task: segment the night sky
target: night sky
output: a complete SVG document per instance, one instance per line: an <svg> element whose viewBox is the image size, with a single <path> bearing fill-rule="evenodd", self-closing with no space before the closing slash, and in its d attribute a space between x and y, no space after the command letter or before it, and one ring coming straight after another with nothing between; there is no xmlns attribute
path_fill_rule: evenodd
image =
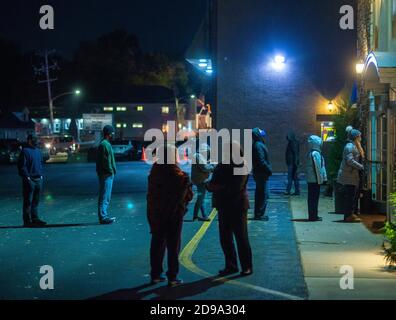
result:
<svg viewBox="0 0 396 320"><path fill-rule="evenodd" d="M160 51L176 55L183 55L189 45L201 22L206 10L206 0L113 0L109 1L89 0L9 0L1 1L0 26L0 37L16 42L23 50L33 50L45 48L53 48L67 56L71 55L81 41L95 40L98 36L116 29L124 29L138 36L142 48L147 51ZM39 27L39 8L46 4L54 6L55 15L55 31L42 31Z"/></svg>

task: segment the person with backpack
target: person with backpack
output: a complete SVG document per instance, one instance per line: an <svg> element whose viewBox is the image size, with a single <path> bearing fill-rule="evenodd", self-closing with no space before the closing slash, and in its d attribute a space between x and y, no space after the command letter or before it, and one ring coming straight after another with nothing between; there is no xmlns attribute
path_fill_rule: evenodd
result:
<svg viewBox="0 0 396 320"><path fill-rule="evenodd" d="M259 220L268 221L269 219L267 215L265 214L268 202L269 194L269 178L272 174L272 167L270 162L268 153L268 149L265 143L266 132L258 128L254 128L252 132L253 144L252 152L253 174L254 179L256 184L255 197L254 220Z"/></svg>
<svg viewBox="0 0 396 320"><path fill-rule="evenodd" d="M306 176L307 181L308 185L308 207L309 221L315 222L316 221L322 221L322 218L318 216L318 209L320 194L320 189L323 184L327 182L327 174L325 166L325 161L321 151L323 142L321 138L315 135L313 135L308 138L309 151L307 155Z"/></svg>

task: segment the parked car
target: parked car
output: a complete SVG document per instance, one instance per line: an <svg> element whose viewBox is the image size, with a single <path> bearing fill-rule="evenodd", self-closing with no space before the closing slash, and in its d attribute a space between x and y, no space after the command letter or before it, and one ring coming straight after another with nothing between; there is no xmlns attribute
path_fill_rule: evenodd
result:
<svg viewBox="0 0 396 320"><path fill-rule="evenodd" d="M23 145L23 143L16 139L0 139L0 163L3 164L16 164L18 161ZM43 162L46 162L50 158L48 150L45 148L43 148L43 146L40 142L39 146L41 149L43 158Z"/></svg>
<svg viewBox="0 0 396 320"><path fill-rule="evenodd" d="M63 153L65 152L69 154L76 152L79 149L77 144L72 136L64 135L53 135L51 136L42 136L41 135L40 140L46 149L49 151L50 155L55 155L58 153Z"/></svg>

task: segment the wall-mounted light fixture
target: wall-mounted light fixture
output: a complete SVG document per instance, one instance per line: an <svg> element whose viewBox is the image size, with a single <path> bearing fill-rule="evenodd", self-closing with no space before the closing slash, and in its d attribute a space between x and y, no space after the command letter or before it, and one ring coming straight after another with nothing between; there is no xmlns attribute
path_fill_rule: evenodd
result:
<svg viewBox="0 0 396 320"><path fill-rule="evenodd" d="M332 113L334 109L334 105L332 101L331 100L328 104L328 110L331 114Z"/></svg>
<svg viewBox="0 0 396 320"><path fill-rule="evenodd" d="M364 70L365 66L366 65L362 62L360 62L356 64L356 73L358 74L362 74Z"/></svg>

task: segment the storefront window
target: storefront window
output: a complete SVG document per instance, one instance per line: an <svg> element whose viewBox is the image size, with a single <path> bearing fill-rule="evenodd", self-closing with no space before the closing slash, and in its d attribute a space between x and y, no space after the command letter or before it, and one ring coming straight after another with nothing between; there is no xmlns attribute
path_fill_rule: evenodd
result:
<svg viewBox="0 0 396 320"><path fill-rule="evenodd" d="M321 125L321 137L324 142L330 142L335 140L336 136L336 134L334 124L333 122L322 122Z"/></svg>

